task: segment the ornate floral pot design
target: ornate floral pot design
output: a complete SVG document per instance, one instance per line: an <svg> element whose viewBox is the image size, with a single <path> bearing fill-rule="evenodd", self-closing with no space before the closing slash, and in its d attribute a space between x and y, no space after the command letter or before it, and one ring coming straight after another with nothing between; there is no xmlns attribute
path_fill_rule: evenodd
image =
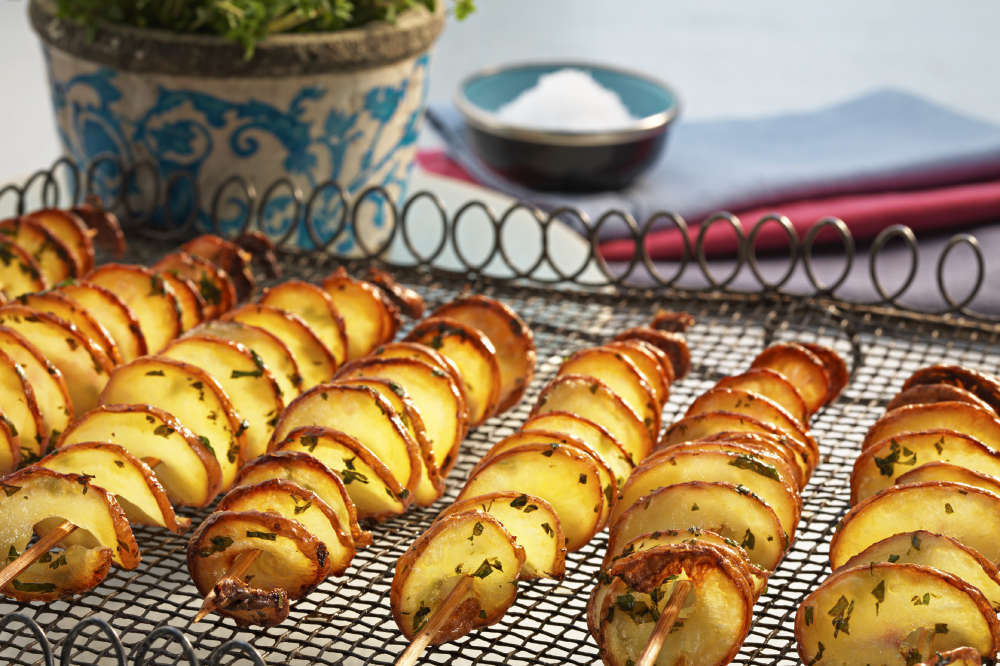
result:
<svg viewBox="0 0 1000 666"><path fill-rule="evenodd" d="M322 184L334 180L350 202L371 186L382 186L396 202L404 197L426 101L430 47L444 25L444 2L438 2L436 11L415 10L402 15L395 25L377 24L343 32L276 36L259 45L253 58L247 62L241 46L216 37L103 24L93 36L76 24L56 17L53 0L31 0L31 21L43 41L58 129L65 153L81 168L100 156L112 156L122 164L152 163L168 178L183 171L190 175L175 178L168 207L182 219L194 210L191 201L198 201L198 223L208 225L216 192L235 174L253 184L260 197L271 184L284 177L304 194L297 217L291 186L273 189L261 210L251 211L240 188L225 187L217 212L223 231L239 230L250 213L257 214L270 235L307 248L315 243L304 222L306 201L319 186L311 216L317 238L327 243L345 223L332 248L339 254L358 254L357 235L367 248L376 248L389 232L388 209L383 197L371 195L359 209L356 230L336 189ZM95 190L106 197L118 191L122 179L109 161L95 172Z"/></svg>

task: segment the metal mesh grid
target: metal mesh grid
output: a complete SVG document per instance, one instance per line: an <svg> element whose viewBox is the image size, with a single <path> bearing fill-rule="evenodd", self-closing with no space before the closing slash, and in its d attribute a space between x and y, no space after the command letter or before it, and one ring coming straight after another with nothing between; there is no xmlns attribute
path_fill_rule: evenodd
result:
<svg viewBox="0 0 1000 666"><path fill-rule="evenodd" d="M114 626L129 654L158 626L181 628L203 662L219 646L235 638L249 642L269 664L391 664L406 646L391 618L387 598L396 560L447 503L451 503L472 467L494 442L520 427L542 386L553 376L562 357L578 349L603 342L623 328L645 323L657 307L690 312L698 322L687 334L694 364L690 376L675 384L663 416L666 425L680 417L693 399L723 376L746 369L755 355L774 340L815 341L832 345L849 361L853 379L841 397L815 417L812 428L825 458L803 493L804 509L795 543L759 600L750 634L735 664L798 664L791 623L800 600L828 575L827 546L834 525L848 508L847 478L863 435L912 370L944 360L995 373L1000 365L995 331L873 311L846 312L786 298L705 296L694 298L567 292L480 282L468 286L508 302L534 329L538 349L539 371L521 405L471 432L449 481L449 492L435 507L417 509L373 527L374 545L359 552L346 576L325 581L310 597L294 602L287 622L268 630L241 630L215 614L195 626L189 625L202 600L190 582L185 563L186 538L143 526L135 529L144 560L135 572L115 570L97 589L78 597L45 605L0 602L0 616L19 611L35 619L59 652L68 632L82 619L99 616ZM455 642L427 650L421 663L526 664L571 664L599 662L596 645L588 635L584 617L586 602L607 543L606 531L568 558L565 580L524 583L516 602L501 622ZM21 665L44 663L42 649L29 630L13 624L0 633L0 662ZM398 276L423 294L431 307L450 299L468 285L456 280L410 271ZM115 664L113 645L92 627L76 640L69 664ZM333 268L332 259L284 257L285 276L317 281ZM177 643L157 642L149 652L160 664L187 663ZM128 260L147 261L158 250L143 242ZM183 511L199 523L209 512ZM225 656L220 663L235 663L240 658Z"/></svg>

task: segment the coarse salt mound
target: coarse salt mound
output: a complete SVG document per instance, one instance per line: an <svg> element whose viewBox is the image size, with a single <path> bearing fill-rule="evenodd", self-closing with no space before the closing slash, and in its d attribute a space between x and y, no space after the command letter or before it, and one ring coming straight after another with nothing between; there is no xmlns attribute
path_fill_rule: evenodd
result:
<svg viewBox="0 0 1000 666"><path fill-rule="evenodd" d="M579 69L565 68L540 77L535 86L524 91L513 100L497 109L496 116L510 125L531 129L573 132L603 132L630 129L637 120L628 110L617 93L604 87L594 79L590 73Z"/></svg>

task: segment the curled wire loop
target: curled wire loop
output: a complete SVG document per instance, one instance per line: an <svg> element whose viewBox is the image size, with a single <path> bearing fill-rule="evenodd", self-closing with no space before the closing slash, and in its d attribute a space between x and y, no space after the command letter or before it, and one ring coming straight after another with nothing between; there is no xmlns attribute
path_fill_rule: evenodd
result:
<svg viewBox="0 0 1000 666"><path fill-rule="evenodd" d="M869 264L870 275L873 285L882 298L881 302L896 306L898 298L908 290L916 276L919 260L917 241L914 234L910 228L903 225L893 225L880 232L870 247ZM911 259L910 270L903 284L892 294L888 293L878 276L877 268L878 258L889 241L897 237L903 239L910 253Z"/></svg>
<svg viewBox="0 0 1000 666"><path fill-rule="evenodd" d="M604 258L600 250L600 233L603 226L611 220L616 218L622 221L631 235L631 239L637 248L643 242L638 225L632 215L624 211L618 210L609 210L599 218L590 233L591 247L591 257L596 262L598 267L607 279L609 284L617 286L625 284L625 282L632 273L638 263L639 255L634 251L625 268L616 274Z"/></svg>
<svg viewBox="0 0 1000 666"><path fill-rule="evenodd" d="M252 220L252 213L254 209L257 196L255 187L247 179L240 175L234 175L223 181L213 194L211 208L209 212L209 221L212 232L221 236L226 234L220 219L220 208L225 203L223 196L230 190L236 189L236 195L243 195L240 207L244 213L234 236L242 235L248 231Z"/></svg>
<svg viewBox="0 0 1000 666"><path fill-rule="evenodd" d="M11 613L0 618L0 635L5 630L17 633L7 626L17 623L24 625L32 634L42 651L45 666L54 666L52 649L41 627L34 619L23 613Z"/></svg>
<svg viewBox="0 0 1000 666"><path fill-rule="evenodd" d="M590 244L581 264L571 272L564 271L549 250L553 242L550 233L559 223L572 227L570 223L561 221L568 218L575 218L587 238L591 237L594 227L589 217L585 212L569 207L560 207L551 211L546 218L544 235L545 261L557 277L553 279L544 279L536 275L531 278L549 284L564 282L577 283L579 279L595 259L595 252L593 244Z"/></svg>
<svg viewBox="0 0 1000 666"><path fill-rule="evenodd" d="M503 262L510 270L514 278L519 279L528 277L535 273L545 260L548 250L548 228L550 220L536 207L526 202L518 202L508 208L501 217L497 226L497 234L498 240L497 249ZM527 269L520 269L506 249L506 245L503 241L505 228L519 211L525 211L530 215L539 231L540 239L540 249L537 257Z"/></svg>
<svg viewBox="0 0 1000 666"><path fill-rule="evenodd" d="M447 211L445 205L437 195L425 189L411 196L403 207L400 219L401 233L405 247L415 260L417 265L429 265L439 257L447 245L449 237L449 224ZM426 199L436 212L440 225L440 239L432 252L424 257L416 247L409 226L409 222L413 214L414 206ZM427 235L428 229L421 227L421 235Z"/></svg>
<svg viewBox="0 0 1000 666"><path fill-rule="evenodd" d="M171 183L184 174L193 186L197 187L194 177L185 171L172 173L167 179L166 187L167 195L165 202L161 198L162 180L159 176L159 169L151 161L140 161L123 168L119 166L122 176L122 189L124 193L122 200L126 215L123 216L130 227L145 227L155 213L158 207L162 207L165 216L171 216L171 208L170 204L172 191ZM147 172L152 182L153 194L148 197L149 205L143 210L133 208L129 194L134 190L138 196L139 188L138 181L143 172ZM168 230L174 229L173 220L169 218L168 225ZM198 197L193 197L196 202Z"/></svg>
<svg viewBox="0 0 1000 666"><path fill-rule="evenodd" d="M248 642L241 640L234 639L224 643L214 650L210 656L208 662L209 666L221 666L223 657L240 654L256 666L266 666L265 662L257 651Z"/></svg>
<svg viewBox="0 0 1000 666"><path fill-rule="evenodd" d="M982 250L976 238L967 234L958 234L951 238L943 250L937 264L936 275L939 292L953 312L967 313L967 305L976 297L984 283L985 271L985 262ZM951 250L959 245L967 245L972 251L975 257L977 270L975 282L972 288L962 301L956 302L945 285L944 271L946 262Z"/></svg>
<svg viewBox="0 0 1000 666"><path fill-rule="evenodd" d="M95 616L91 616L80 621L69 631L63 643L60 658L60 666L70 666L71 660L76 644L84 629L90 626L96 626L100 633L104 634L113 649L117 663L121 666L127 666L127 659L125 649L119 637L113 628L104 620Z"/></svg>
<svg viewBox="0 0 1000 666"><path fill-rule="evenodd" d="M759 220L753 227L747 239L746 246L746 252L752 272L765 291L777 291L791 278L797 266L799 255L799 240L795 228L787 217L776 213L766 215ZM786 234L789 245L789 266L783 276L775 282L770 282L762 275L757 261L755 244L760 231L769 223L776 223Z"/></svg>
<svg viewBox="0 0 1000 666"><path fill-rule="evenodd" d="M713 215L701 223L699 232L696 242L696 255L699 266L705 278L711 285L714 290L726 290L742 269L746 259L746 235L739 219L730 212L721 212ZM709 228L719 222L724 222L732 228L738 238L738 251L736 264L728 277L721 281L717 280L710 270L706 256L705 243Z"/></svg>
<svg viewBox="0 0 1000 666"><path fill-rule="evenodd" d="M477 274L481 273L483 268L488 265L496 254L499 241L499 222L493 208L485 203L477 201L470 201L462 206L453 217L451 229L451 240L454 251L466 272ZM486 253L486 257L480 263L474 263L468 259L459 242L458 231L462 220L468 212L477 209L483 212L489 220L492 233L492 239L490 245L490 250Z"/></svg>
<svg viewBox="0 0 1000 666"><path fill-rule="evenodd" d="M670 288L683 275L690 262L692 251L688 225L682 217L676 213L665 211L658 211L648 218L640 233L641 239L636 245L635 250L639 254L646 269L659 286ZM682 245L683 252L680 262L673 275L668 279L663 277L662 273L656 268L655 263L649 252L647 241L656 224L660 219L664 219L677 229Z"/></svg>
<svg viewBox="0 0 1000 666"><path fill-rule="evenodd" d="M833 295L849 275L855 258L856 248L853 236L845 223L837 217L825 217L820 220L809 229L803 241L802 256L807 276L815 289L814 296ZM827 228L831 228L836 231L841 242L843 253L846 259L845 266L842 272L832 284L826 285L816 276L813 266L813 248L818 235Z"/></svg>
<svg viewBox="0 0 1000 666"><path fill-rule="evenodd" d="M191 644L180 629L169 626L161 626L152 631L140 644L135 651L133 661L133 666L144 666L147 654L157 640L164 639L178 643L185 658L190 666L199 666L199 661Z"/></svg>
<svg viewBox="0 0 1000 666"><path fill-rule="evenodd" d="M265 236L272 239L275 245L280 247L286 244L297 232L303 208L303 195L301 190L290 178L284 177L273 182L263 193L256 208L257 230ZM271 205L279 206L283 203L278 198L281 189L287 190L292 199L294 206L292 215L276 230L270 228L268 222L269 209ZM281 228L287 226L283 233Z"/></svg>
<svg viewBox="0 0 1000 666"><path fill-rule="evenodd" d="M357 247L361 250L365 259L370 260L382 256L392 244L398 228L398 209L394 200L390 193L383 186L372 186L362 191L353 203L351 218L351 223ZM384 203L378 204L380 211L388 210L391 223L388 236L377 247L371 248L364 239L365 233L359 233L359 214L363 202L370 198L374 198L374 195L378 195ZM491 257L495 252L490 252Z"/></svg>
<svg viewBox="0 0 1000 666"><path fill-rule="evenodd" d="M338 183L331 179L317 185L306 204L304 222L308 236L313 245L313 250L325 251L334 243L344 230L347 224L349 203L346 193ZM323 240L314 218L317 202L329 191L333 192L337 202L336 208L339 212L337 223L332 232L327 232L327 239Z"/></svg>

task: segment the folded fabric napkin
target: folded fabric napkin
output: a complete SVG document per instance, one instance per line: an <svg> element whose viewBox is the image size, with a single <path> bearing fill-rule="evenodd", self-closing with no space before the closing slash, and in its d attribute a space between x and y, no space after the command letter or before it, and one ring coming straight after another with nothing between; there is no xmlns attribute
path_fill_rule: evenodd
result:
<svg viewBox="0 0 1000 666"><path fill-rule="evenodd" d="M439 158L431 160L446 172L458 168L476 182L549 210L565 205L580 209L594 221L611 209L626 211L641 224L658 211L678 212L693 226L719 210L735 212L748 228L765 213L779 212L789 217L802 235L818 219L830 215L841 217L859 240L871 238L890 224L905 223L918 230L939 230L1000 219L1000 129L899 91L879 91L821 111L757 119L680 122L673 128L665 155L657 165L633 186L623 191L586 194L536 192L493 173L473 154L466 140L461 116L449 105L430 107L427 117L446 143L453 164L445 167ZM602 229L602 252L609 259L631 257L632 245L626 225L612 218ZM652 257L666 259L678 257L682 247L676 231L665 221L648 240ZM735 251L732 232L721 225L709 232L705 249L717 257ZM787 245L785 233L771 224L758 238L758 249L777 249Z"/></svg>

